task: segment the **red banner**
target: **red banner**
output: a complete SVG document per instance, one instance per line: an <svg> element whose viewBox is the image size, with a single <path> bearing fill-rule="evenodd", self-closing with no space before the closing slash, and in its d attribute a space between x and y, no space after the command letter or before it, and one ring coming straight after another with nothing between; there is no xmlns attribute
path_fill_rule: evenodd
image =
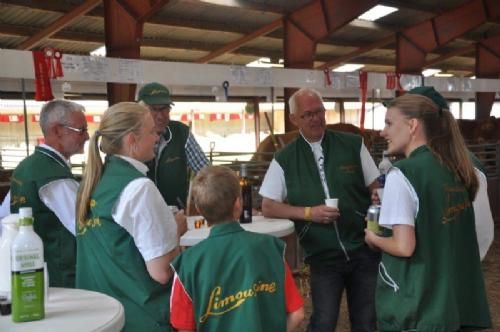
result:
<svg viewBox="0 0 500 332"><path fill-rule="evenodd" d="M400 83L400 79L401 75L400 73L391 72L387 72L386 75L386 89L393 90L397 88L398 91L403 91L403 89Z"/></svg>
<svg viewBox="0 0 500 332"><path fill-rule="evenodd" d="M0 114L0 122L15 123L20 123L24 122L24 115L8 114Z"/></svg>
<svg viewBox="0 0 500 332"><path fill-rule="evenodd" d="M42 51L32 51L33 55L35 71L35 100L40 101L48 101L54 99L52 92L50 80L56 78L63 77L63 70L61 60L62 56L62 52L57 49L47 48Z"/></svg>
<svg viewBox="0 0 500 332"><path fill-rule="evenodd" d="M44 52L40 51L32 51L33 56L35 73L35 101L48 101L54 99L51 88L49 70L48 70L45 56Z"/></svg>

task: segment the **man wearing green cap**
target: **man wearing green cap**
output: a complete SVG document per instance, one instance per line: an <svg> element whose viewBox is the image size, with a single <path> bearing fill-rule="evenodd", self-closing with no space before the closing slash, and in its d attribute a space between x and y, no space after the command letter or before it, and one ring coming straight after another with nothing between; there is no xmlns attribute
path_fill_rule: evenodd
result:
<svg viewBox="0 0 500 332"><path fill-rule="evenodd" d="M155 123L155 129L160 137L156 150L156 157L147 164L149 168L148 175L155 183L168 205L175 205L183 209L186 205L188 187L188 167L196 173L209 163L201 148L190 131L189 127L178 121L170 121L170 115L171 107L173 104L170 92L164 85L155 82L144 85L139 91L138 96L138 102L142 103L148 106Z"/></svg>

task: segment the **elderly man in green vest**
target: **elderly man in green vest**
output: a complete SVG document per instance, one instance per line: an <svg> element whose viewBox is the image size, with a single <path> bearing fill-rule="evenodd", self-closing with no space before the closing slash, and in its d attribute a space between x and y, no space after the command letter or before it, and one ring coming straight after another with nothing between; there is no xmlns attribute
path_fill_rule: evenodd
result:
<svg viewBox="0 0 500 332"><path fill-rule="evenodd" d="M16 214L20 207L32 207L35 221L34 228L38 235L42 238L44 246L44 257L48 267L50 287L66 287L73 288L75 284L76 247L75 236L76 227L75 222L76 196L79 185L72 174L69 159L72 155L83 152L84 143L89 139L83 106L70 101L60 100L55 100L45 104L42 108L40 115L40 125L45 139L45 143L35 147L34 153L23 160L14 170L11 181L11 211Z"/></svg>
<svg viewBox="0 0 500 332"><path fill-rule="evenodd" d="M375 331L375 319L374 294L376 283L377 271L380 255L370 250L364 242L365 214L370 203L370 192L378 186L377 178L380 174L361 137L356 135L326 130L325 111L321 95L317 91L310 89L300 89L289 99L290 119L299 129L301 135L276 154L265 176L260 192L263 197L262 207L265 217L289 218L294 221L296 231L306 256L306 261L310 266L313 311L308 331L335 331L342 294L346 289L352 331ZM338 198L338 207L330 207L324 204L326 198Z"/></svg>
<svg viewBox="0 0 500 332"><path fill-rule="evenodd" d="M164 85L157 83L150 83L143 86L138 93L138 101L148 106L155 123L155 129L160 137L160 140L157 145L155 159L147 163L149 169L148 176L156 185L168 205L175 205L182 209L186 206L188 187L188 168L195 172L199 171L209 163L201 148L190 131L189 127L178 121L174 121L170 120L170 111L173 104L170 92Z"/></svg>

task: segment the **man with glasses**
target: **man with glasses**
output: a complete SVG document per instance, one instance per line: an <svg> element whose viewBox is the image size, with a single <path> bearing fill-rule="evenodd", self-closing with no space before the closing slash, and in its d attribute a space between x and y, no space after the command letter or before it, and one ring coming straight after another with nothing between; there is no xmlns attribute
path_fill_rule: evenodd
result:
<svg viewBox="0 0 500 332"><path fill-rule="evenodd" d="M84 144L89 138L83 106L70 101L60 100L55 100L45 104L40 113L40 126L45 140L44 144L35 147L35 152L23 160L14 170L11 180L11 213L17 213L20 207L32 207L35 221L34 229L42 239L44 246L44 257L47 263L49 275L49 282L51 287L75 287L76 246L75 237L76 228L75 223L76 198L79 185L71 172L70 157L75 154L83 153Z"/></svg>
<svg viewBox="0 0 500 332"><path fill-rule="evenodd" d="M263 196L262 207L263 213L266 217L290 219L294 221L296 233L305 252L305 260L311 271L311 287L313 311L308 331L335 331L341 299L345 288L346 292L352 331L375 331L375 316L374 295L380 254L370 250L364 242L365 214L370 204L371 191L378 187L377 178L380 173L359 135L326 130L325 111L321 95L315 90L304 88L294 93L289 100L291 122L299 128L300 135L275 155L265 176L259 194ZM324 204L327 198L338 198L338 206L333 208Z"/></svg>
<svg viewBox="0 0 500 332"><path fill-rule="evenodd" d="M148 177L154 181L163 197L168 205L174 205L184 210L186 204L188 189L188 168L195 172L199 171L209 163L201 148L190 131L189 127L178 121L174 121L170 120L170 112L173 104L170 92L164 85L157 83L149 83L142 87L138 94L138 102L142 103L148 106L155 123L155 129L160 137L160 140L157 145L155 159L146 164L149 168Z"/></svg>

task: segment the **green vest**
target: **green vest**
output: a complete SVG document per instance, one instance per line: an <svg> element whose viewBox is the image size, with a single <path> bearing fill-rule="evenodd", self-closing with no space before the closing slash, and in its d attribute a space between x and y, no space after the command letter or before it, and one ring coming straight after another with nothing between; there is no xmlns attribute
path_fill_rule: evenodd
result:
<svg viewBox="0 0 500 332"><path fill-rule="evenodd" d="M75 238L72 233L68 231L54 213L41 200L39 196L40 188L53 181L64 179L74 179L70 169L64 160L53 151L37 146L34 153L23 160L14 170L11 181L11 213L18 213L20 207L31 207L33 211L35 232L41 237L44 247L44 258L47 263L49 275L49 282L51 287L60 287L75 288L76 245Z"/></svg>
<svg viewBox="0 0 500 332"><path fill-rule="evenodd" d="M323 149L326 180L330 191L330 197L339 199L339 208L341 216L337 222L340 239L348 252L365 246L364 237L364 231L366 224L364 217L370 203L370 193L364 182L363 172L360 155L362 140L360 136L326 130L321 144ZM310 146L300 134L297 139L278 152L275 158L283 169L286 183L288 204L295 206L312 206L324 204L325 195L316 162ZM323 266L344 255L336 234L333 224L325 224L313 223L302 220L293 220L301 244L305 251L307 263L314 265L318 264Z"/></svg>
<svg viewBox="0 0 500 332"><path fill-rule="evenodd" d="M167 204L179 206L178 198L186 206L188 186L188 173L186 152L185 147L189 134L189 127L178 121L170 121L169 126L171 132L167 131L164 136L165 140L170 140L163 150L160 151L160 156L147 164L149 168L148 177L155 183Z"/></svg>
<svg viewBox="0 0 500 332"><path fill-rule="evenodd" d="M146 265L130 234L112 219L112 210L121 193L128 183L133 180L145 176L127 162L119 157L110 156L106 161L102 177L91 197L91 208L84 228L79 227L77 238L77 271L76 284L78 288L88 289L108 294L121 302L125 310L125 331L170 331L169 318L169 301L171 282L163 286L151 278L147 270Z"/></svg>
<svg viewBox="0 0 500 332"><path fill-rule="evenodd" d="M197 331L208 331L271 332L286 331L286 316L284 282L285 278L284 259L284 242L274 237L245 231L236 221L232 223L215 225L211 228L209 237L195 246L184 251L172 264L193 303L193 307Z"/></svg>
<svg viewBox="0 0 500 332"><path fill-rule="evenodd" d="M436 331L466 331L482 329L490 327L491 323L476 238L473 208L465 188L449 169L439 162L425 145L414 150L409 157L395 164L411 183L419 199L419 208L415 223L416 246L413 254L410 258L397 257L383 253L376 295L377 321L380 331L393 331L410 330L431 332Z"/></svg>

